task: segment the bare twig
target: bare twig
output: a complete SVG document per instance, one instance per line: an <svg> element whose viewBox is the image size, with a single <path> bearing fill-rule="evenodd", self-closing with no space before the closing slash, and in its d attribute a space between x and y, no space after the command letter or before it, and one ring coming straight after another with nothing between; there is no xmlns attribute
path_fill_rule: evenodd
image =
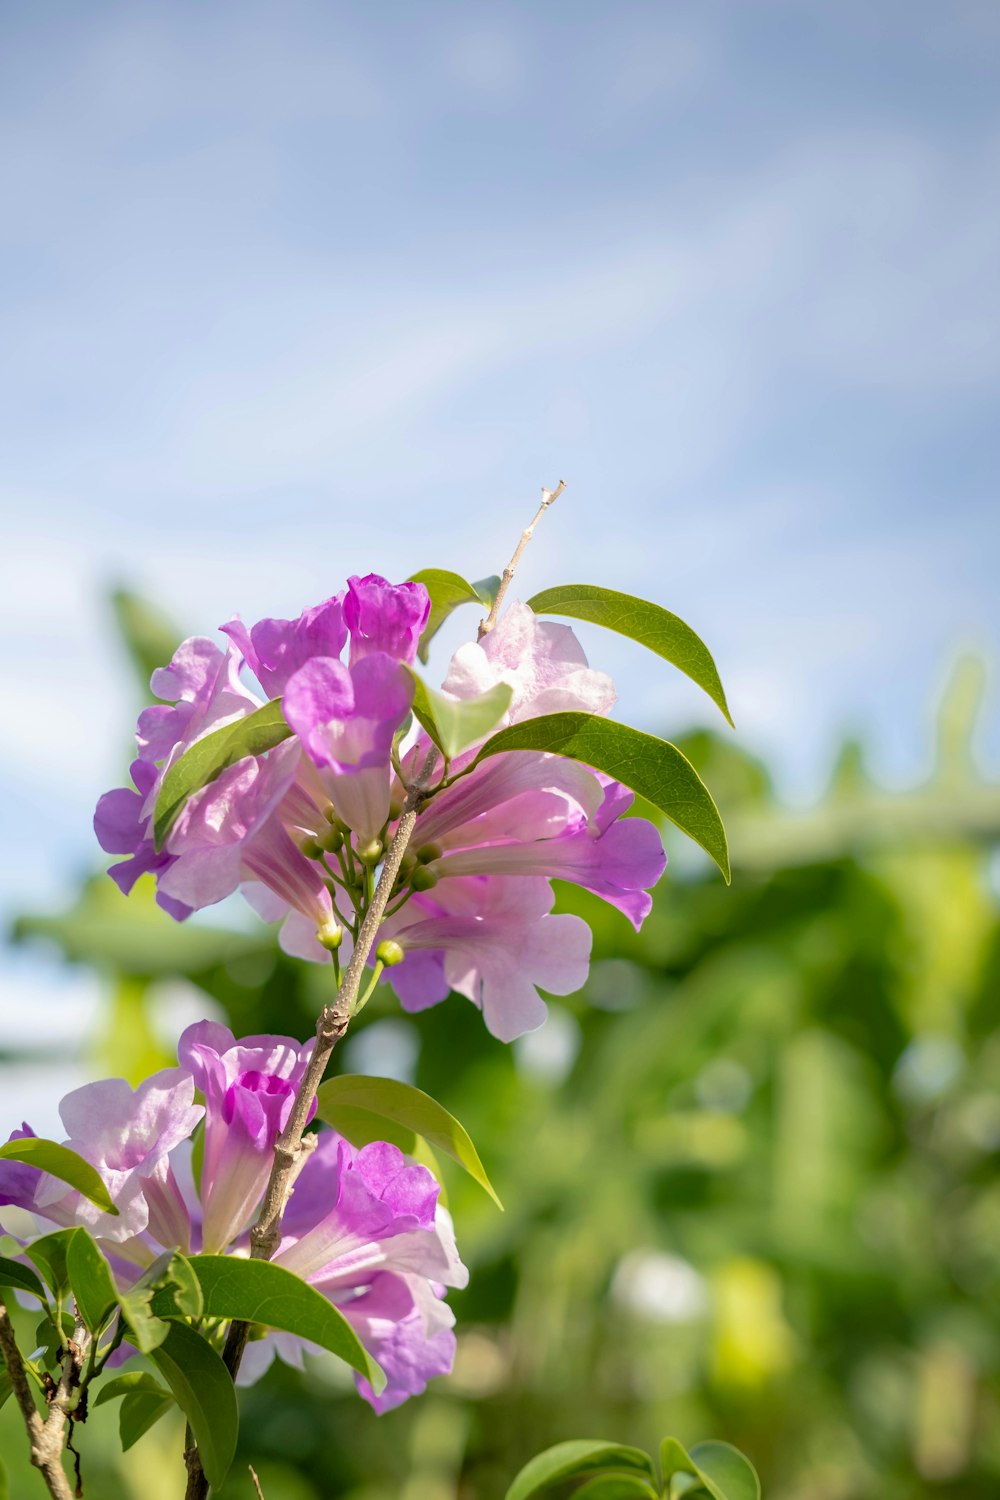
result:
<svg viewBox="0 0 1000 1500"><path fill-rule="evenodd" d="M272 1256L280 1243L282 1218L295 1181L315 1145L315 1139L303 1136L312 1105L333 1051L349 1025L367 963L420 808L428 793L423 789L435 763L429 758L416 782L410 788L392 841L386 853L379 878L340 988L332 1004L323 1008L317 1023L315 1045L286 1124L274 1147L274 1160L258 1220L251 1231L251 1258L267 1260ZM250 1332L250 1324L238 1321L231 1323L223 1355L226 1365L235 1381ZM205 1500L209 1489L195 1448L187 1453L188 1477L186 1500Z"/></svg>
<svg viewBox="0 0 1000 1500"><path fill-rule="evenodd" d="M48 1415L44 1420L38 1410L29 1384L25 1365L16 1341L5 1301L0 1293L0 1348L29 1439L31 1462L40 1471L52 1500L75 1500L62 1463L62 1456L66 1427L75 1406L75 1394L80 1384L80 1373L89 1342L89 1334L78 1317L63 1361L59 1382L50 1396ZM77 1493L83 1493L78 1484Z"/></svg>
<svg viewBox="0 0 1000 1500"><path fill-rule="evenodd" d="M566 488L564 481L560 480L554 490L550 491L543 487L541 505L530 523L522 533L511 559L503 572L496 596L488 614L480 623L477 638L481 641L495 626L504 597L513 578L522 553L534 534L535 527L545 513Z"/></svg>
<svg viewBox="0 0 1000 1500"><path fill-rule="evenodd" d="M248 1465L249 1471L251 1477L259 1500L265 1500L259 1479L252 1465Z"/></svg>

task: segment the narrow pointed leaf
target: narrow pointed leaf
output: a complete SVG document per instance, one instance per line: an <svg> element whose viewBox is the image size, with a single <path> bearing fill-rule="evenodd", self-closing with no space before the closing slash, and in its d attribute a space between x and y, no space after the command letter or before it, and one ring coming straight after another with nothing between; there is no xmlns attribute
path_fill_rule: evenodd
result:
<svg viewBox="0 0 1000 1500"><path fill-rule="evenodd" d="M470 699L452 699L436 692L414 674L415 692L412 712L448 761L452 760L465 749L488 735L509 708L513 692L510 684L500 683L482 694Z"/></svg>
<svg viewBox="0 0 1000 1500"><path fill-rule="evenodd" d="M318 1115L326 1122L347 1135L351 1140L352 1111L361 1110L382 1118L421 1137L434 1149L439 1150L461 1165L484 1189L498 1206L502 1205L486 1173L473 1142L464 1127L439 1103L421 1090L396 1080L360 1075L341 1075L326 1081L318 1091ZM389 1139L385 1135L371 1138Z"/></svg>
<svg viewBox="0 0 1000 1500"><path fill-rule="evenodd" d="M235 1387L221 1358L204 1338L185 1323L173 1322L167 1325L167 1334L162 1344L152 1352L151 1357L191 1425L206 1477L213 1488L221 1488L231 1464L237 1441L239 1416Z"/></svg>
<svg viewBox="0 0 1000 1500"><path fill-rule="evenodd" d="M118 1212L100 1175L92 1165L67 1147L38 1137L27 1137L8 1142L0 1147L0 1160L13 1160L36 1167L73 1187L105 1212L117 1216Z"/></svg>
<svg viewBox="0 0 1000 1500"><path fill-rule="evenodd" d="M47 1301L45 1290L37 1275L30 1268L5 1257L0 1257L0 1287L8 1287L28 1292L43 1302Z"/></svg>
<svg viewBox="0 0 1000 1500"><path fill-rule="evenodd" d="M419 659L426 664L428 658L430 642L453 610L464 603L482 602L476 587L456 573L447 570L427 569L411 575L410 581L422 583L430 595L431 609L427 624L421 637L418 650Z"/></svg>
<svg viewBox="0 0 1000 1500"><path fill-rule="evenodd" d="M562 754L613 777L648 800L711 856L729 883L730 865L725 829L714 801L692 765L675 745L613 721L580 712L565 712L530 719L506 727L490 738L479 752L476 764L493 755L520 750L541 751Z"/></svg>
<svg viewBox="0 0 1000 1500"><path fill-rule="evenodd" d="M118 1292L108 1263L89 1233L81 1227L71 1239L67 1252L67 1271L71 1288L81 1317L91 1334L97 1336L119 1304Z"/></svg>
<svg viewBox="0 0 1000 1500"><path fill-rule="evenodd" d="M640 1449L609 1442L589 1440L575 1440L558 1444L533 1458L519 1473L507 1491L505 1500L527 1500L566 1480L593 1474L623 1472L640 1474L651 1482L656 1480L650 1457Z"/></svg>
<svg viewBox="0 0 1000 1500"><path fill-rule="evenodd" d="M369 1356L345 1316L319 1292L291 1272L269 1262L229 1256L204 1255L191 1258L190 1264L201 1286L205 1317L240 1320L299 1335L332 1352L369 1380L377 1393L385 1387L385 1377L379 1365Z"/></svg>
<svg viewBox="0 0 1000 1500"><path fill-rule="evenodd" d="M636 641L675 666L705 691L732 725L732 720L717 669L708 648L696 633L679 617L651 602L619 592L590 585L571 584L547 589L527 600L530 607L538 614L554 614L598 624Z"/></svg>
<svg viewBox="0 0 1000 1500"><path fill-rule="evenodd" d="M280 700L273 700L252 713L205 736L193 744L169 769L163 779L154 814L154 836L157 849L161 849L173 825L189 798L214 780L226 769L245 757L264 754L291 736L292 732L283 717Z"/></svg>

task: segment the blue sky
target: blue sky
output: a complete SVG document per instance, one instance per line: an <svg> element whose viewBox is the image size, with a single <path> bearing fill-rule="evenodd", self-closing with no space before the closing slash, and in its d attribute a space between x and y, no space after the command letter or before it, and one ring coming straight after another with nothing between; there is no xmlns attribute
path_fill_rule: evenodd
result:
<svg viewBox="0 0 1000 1500"><path fill-rule="evenodd" d="M743 742L767 753L798 800L821 787L837 732L868 728L886 778L918 777L927 764L926 704L959 646L996 652L1000 361L1000 12L992 1L937 3L482 4L90 3L0 10L0 497L5 519L0 594L11 712L0 750L7 807L2 895L8 907L57 901L92 857L92 802L118 776L132 700L102 595L114 579L147 590L193 630L206 631L230 614L293 613L371 568L395 577L434 563L478 576L501 567L542 483L570 485L524 565L524 591L557 581L599 582L654 597L688 618L715 648ZM619 641L587 635L588 649L621 680L621 714L660 732L711 719L711 706ZM12 992L30 997L57 977L18 959Z"/></svg>

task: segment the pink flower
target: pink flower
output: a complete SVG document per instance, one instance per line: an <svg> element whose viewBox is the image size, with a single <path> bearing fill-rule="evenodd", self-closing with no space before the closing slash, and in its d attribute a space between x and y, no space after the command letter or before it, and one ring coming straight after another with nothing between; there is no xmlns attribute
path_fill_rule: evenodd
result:
<svg viewBox="0 0 1000 1500"><path fill-rule="evenodd" d="M237 1042L229 1028L206 1020L186 1029L179 1042L178 1057L205 1098L204 1159L202 1177L202 1248L207 1254L222 1251L248 1228L254 1217L272 1167L274 1144L287 1119L314 1045L279 1036L253 1036Z"/></svg>
<svg viewBox="0 0 1000 1500"><path fill-rule="evenodd" d="M417 1011L438 1003L455 989L481 1008L489 1032L503 1042L541 1026L548 1012L537 988L564 995L582 988L588 973L591 935L586 923L576 916L550 913L554 898L548 880L535 877L476 876L443 881L431 892L416 896L381 929L399 943L407 957L390 971L392 985L406 1010Z"/></svg>
<svg viewBox="0 0 1000 1500"><path fill-rule="evenodd" d="M539 619L527 605L513 602L481 642L471 642L459 648L453 657L443 688L458 698L474 697L503 681L514 689L510 708L502 723L511 723L541 715L572 710L607 715L617 698L611 678L589 667L585 653L570 627Z"/></svg>

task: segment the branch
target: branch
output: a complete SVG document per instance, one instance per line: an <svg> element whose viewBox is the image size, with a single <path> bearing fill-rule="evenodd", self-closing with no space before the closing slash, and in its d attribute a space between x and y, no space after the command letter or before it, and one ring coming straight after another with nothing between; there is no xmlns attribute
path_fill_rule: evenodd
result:
<svg viewBox="0 0 1000 1500"><path fill-rule="evenodd" d="M295 1181L316 1144L315 1137L303 1137L310 1111L334 1048L348 1028L368 960L420 808L427 794L423 787L434 766L430 757L417 781L410 787L394 836L385 855L381 873L340 988L332 1004L323 1008L317 1023L316 1044L295 1097L289 1118L274 1147L274 1159L258 1220L251 1231L251 1258L269 1260L280 1243L282 1218ZM232 1322L222 1357L234 1380L238 1372L250 1331L250 1323ZM188 1478L186 1500L205 1500L209 1490L196 1449L187 1452Z"/></svg>
<svg viewBox="0 0 1000 1500"><path fill-rule="evenodd" d="M75 1393L80 1383L79 1376L90 1335L78 1317L64 1358L59 1382L50 1398L49 1413L44 1422L37 1408L28 1380L25 1365L17 1344L6 1303L0 1292L0 1348L29 1439L31 1463L40 1471L53 1500L75 1500L62 1463L65 1424L75 1405Z"/></svg>
<svg viewBox="0 0 1000 1500"><path fill-rule="evenodd" d="M480 623L477 638L481 641L495 626L504 597L513 578L522 553L534 534L535 527L545 513L566 488L564 481L560 480L553 492L543 488L541 505L530 523L522 533L511 559L503 572L498 590L488 615Z"/></svg>

